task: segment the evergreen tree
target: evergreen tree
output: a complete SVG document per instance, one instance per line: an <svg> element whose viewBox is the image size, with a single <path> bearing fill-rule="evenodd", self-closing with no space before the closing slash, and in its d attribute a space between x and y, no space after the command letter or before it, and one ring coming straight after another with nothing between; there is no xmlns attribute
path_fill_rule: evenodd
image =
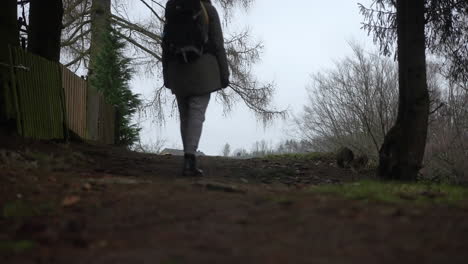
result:
<svg viewBox="0 0 468 264"><path fill-rule="evenodd" d="M130 67L131 60L123 55L125 45L113 31L112 27L108 27L108 30L104 31L104 47L96 58L95 66L93 74L89 81L91 85L104 95L107 102L115 107L117 112L116 123L116 144L122 146L130 146L139 140L139 133L141 129L137 124L132 124L132 118L141 104L138 94L133 94L129 87L129 83L134 72Z"/></svg>

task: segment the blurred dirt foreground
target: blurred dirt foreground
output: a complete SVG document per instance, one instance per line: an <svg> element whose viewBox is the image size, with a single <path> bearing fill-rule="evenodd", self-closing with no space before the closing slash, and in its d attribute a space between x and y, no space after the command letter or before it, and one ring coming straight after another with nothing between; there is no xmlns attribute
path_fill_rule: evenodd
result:
<svg viewBox="0 0 468 264"><path fill-rule="evenodd" d="M326 155L312 159L292 157L240 160L215 157L201 157L201 165L207 176L199 180L179 177L182 157L138 153L120 149L115 147L3 139L0 147L0 263L111 263L151 263L174 264L197 263L381 263L468 263L468 202L462 201L456 205L439 203L416 204L410 196L402 203L347 199L337 194L327 194L315 191L319 186L349 183L374 176L372 171L357 172L337 167L332 157Z"/></svg>

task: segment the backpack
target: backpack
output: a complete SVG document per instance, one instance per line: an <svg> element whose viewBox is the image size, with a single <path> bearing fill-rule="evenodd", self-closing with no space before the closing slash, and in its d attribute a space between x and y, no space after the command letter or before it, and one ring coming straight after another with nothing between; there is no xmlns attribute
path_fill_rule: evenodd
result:
<svg viewBox="0 0 468 264"><path fill-rule="evenodd" d="M207 12L203 4L200 0L172 0L167 3L165 16L166 18L166 22L163 40L166 43L170 53L174 55L183 63L189 63L194 61L204 54L208 41L208 24L209 24Z"/></svg>

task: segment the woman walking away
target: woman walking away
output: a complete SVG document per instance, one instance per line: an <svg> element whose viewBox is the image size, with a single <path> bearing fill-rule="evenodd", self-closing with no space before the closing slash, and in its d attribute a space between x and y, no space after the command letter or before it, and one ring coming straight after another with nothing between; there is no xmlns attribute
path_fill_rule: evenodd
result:
<svg viewBox="0 0 468 264"><path fill-rule="evenodd" d="M183 176L203 176L203 172L197 167L196 155L206 111L210 98L210 93L229 86L229 72L220 19L216 10L209 0L169 0L166 5L165 22L162 44L162 56L164 85L171 90L176 97L180 116L180 129L185 154L184 157Z"/></svg>

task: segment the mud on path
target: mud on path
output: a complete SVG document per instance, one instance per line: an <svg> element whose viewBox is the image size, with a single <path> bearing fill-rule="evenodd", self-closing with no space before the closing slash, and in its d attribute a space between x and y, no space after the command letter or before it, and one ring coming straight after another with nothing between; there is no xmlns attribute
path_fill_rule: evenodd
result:
<svg viewBox="0 0 468 264"><path fill-rule="evenodd" d="M273 159L237 160L208 157L200 159L207 176L202 179L179 178L181 158L129 152L118 148L77 144L65 144L31 142L27 144L6 144L0 151L0 205L4 213L0 217L0 247L13 249L0 251L0 263L158 263L167 264L200 263L468 263L468 205L454 207L438 205L420 206L354 201L313 192L310 186L348 181L370 176L371 172L360 174L336 168L332 160L326 157L311 160L297 159ZM15 253L17 241L25 241L34 245L31 249Z"/></svg>

